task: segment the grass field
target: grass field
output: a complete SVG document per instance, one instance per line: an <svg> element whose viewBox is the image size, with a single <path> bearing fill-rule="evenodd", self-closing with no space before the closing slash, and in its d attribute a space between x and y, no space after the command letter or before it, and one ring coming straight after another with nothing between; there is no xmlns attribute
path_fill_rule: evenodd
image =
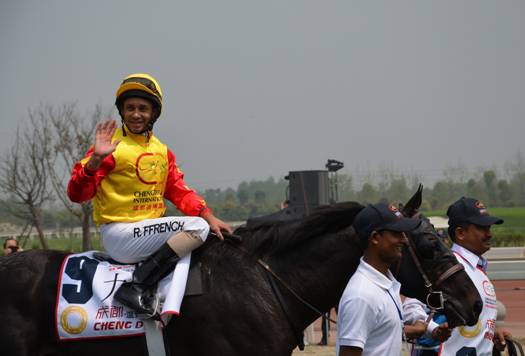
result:
<svg viewBox="0 0 525 356"><path fill-rule="evenodd" d="M80 237L75 235L71 235L70 237L50 238L46 239L50 249L68 251L80 252L82 249L82 242ZM97 233L92 239L92 250L102 250L103 248L101 244L99 235ZM33 248L41 248L38 239L34 239L31 246L26 247L26 249Z"/></svg>

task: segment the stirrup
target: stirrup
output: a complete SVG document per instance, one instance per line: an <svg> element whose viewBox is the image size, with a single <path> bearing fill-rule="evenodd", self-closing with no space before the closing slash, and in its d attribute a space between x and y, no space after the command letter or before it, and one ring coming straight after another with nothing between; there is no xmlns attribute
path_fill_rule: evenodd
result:
<svg viewBox="0 0 525 356"><path fill-rule="evenodd" d="M142 319L149 319L160 320L160 297L158 293L153 293L152 297L152 301L151 305L152 313L140 313L136 311L136 314L137 318Z"/></svg>
<svg viewBox="0 0 525 356"><path fill-rule="evenodd" d="M134 312L138 318L145 319L151 318L158 313L160 302L160 297L155 288L153 289L141 289L137 284L130 282L126 282L116 291L114 299Z"/></svg>

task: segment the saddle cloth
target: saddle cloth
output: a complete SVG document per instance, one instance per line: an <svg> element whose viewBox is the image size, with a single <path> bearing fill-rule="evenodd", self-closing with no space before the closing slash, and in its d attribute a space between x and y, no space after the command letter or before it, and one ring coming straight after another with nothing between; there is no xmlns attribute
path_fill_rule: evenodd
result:
<svg viewBox="0 0 525 356"><path fill-rule="evenodd" d="M56 308L56 315L57 334L59 340L75 340L87 338L103 338L108 337L140 335L144 334L143 321L136 316L134 311L113 300L113 295L123 282L131 281L135 265L112 263L97 256L96 251L89 251L84 253L68 255L63 261L59 277ZM161 317L165 323L173 315L179 315L180 306L184 295L191 258L191 253L180 260L172 273L159 282L158 293L162 304Z"/></svg>

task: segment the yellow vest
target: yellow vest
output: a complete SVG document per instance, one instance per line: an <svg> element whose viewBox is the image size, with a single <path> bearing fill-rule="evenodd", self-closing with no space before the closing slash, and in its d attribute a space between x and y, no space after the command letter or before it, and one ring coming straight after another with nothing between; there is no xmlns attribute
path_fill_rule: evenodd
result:
<svg viewBox="0 0 525 356"><path fill-rule="evenodd" d="M115 161L115 168L103 178L93 200L94 212L94 220L96 224L103 224L113 222L134 222L163 216L165 211L164 198L165 187L168 175L168 148L152 135L148 143L143 135L137 135L126 130L126 136L123 135L121 127L113 135L113 141L118 139L122 140L112 154ZM83 166L90 158L86 158L86 162L82 162Z"/></svg>

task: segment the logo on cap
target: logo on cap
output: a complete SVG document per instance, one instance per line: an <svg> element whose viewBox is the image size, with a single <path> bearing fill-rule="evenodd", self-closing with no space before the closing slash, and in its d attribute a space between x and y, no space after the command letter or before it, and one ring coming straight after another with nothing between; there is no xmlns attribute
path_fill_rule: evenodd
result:
<svg viewBox="0 0 525 356"><path fill-rule="evenodd" d="M402 218L402 215L400 211L399 213L399 210L392 204L390 204L388 208L397 218Z"/></svg>
<svg viewBox="0 0 525 356"><path fill-rule="evenodd" d="M478 210L479 208L479 213L482 215L488 215L488 212L484 204L480 201L476 201L475 206Z"/></svg>

